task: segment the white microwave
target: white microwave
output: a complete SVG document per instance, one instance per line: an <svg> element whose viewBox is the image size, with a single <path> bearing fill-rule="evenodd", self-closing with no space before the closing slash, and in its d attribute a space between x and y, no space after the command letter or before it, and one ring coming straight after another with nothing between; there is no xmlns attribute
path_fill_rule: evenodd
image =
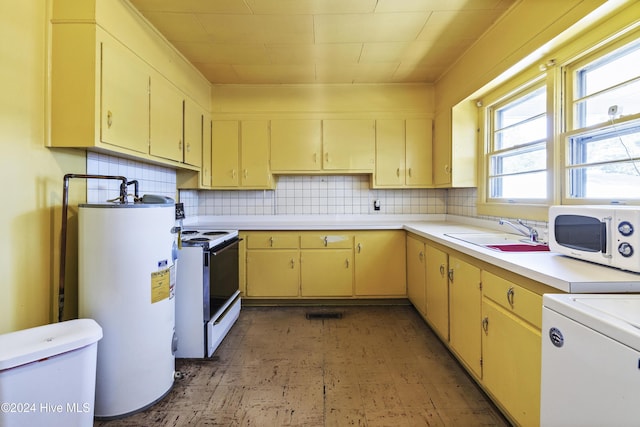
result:
<svg viewBox="0 0 640 427"><path fill-rule="evenodd" d="M634 272L640 272L640 206L584 206L552 206L549 210L549 247L551 251L580 259Z"/></svg>

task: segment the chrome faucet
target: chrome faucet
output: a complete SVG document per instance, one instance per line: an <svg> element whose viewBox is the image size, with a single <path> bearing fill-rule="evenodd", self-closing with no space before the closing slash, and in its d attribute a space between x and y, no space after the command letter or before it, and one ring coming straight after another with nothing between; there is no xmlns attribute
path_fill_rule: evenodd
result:
<svg viewBox="0 0 640 427"><path fill-rule="evenodd" d="M499 225L508 225L521 234L529 238L531 242L538 242L538 233L536 229L523 223L520 219L517 219L518 226L507 220L501 219L499 221Z"/></svg>

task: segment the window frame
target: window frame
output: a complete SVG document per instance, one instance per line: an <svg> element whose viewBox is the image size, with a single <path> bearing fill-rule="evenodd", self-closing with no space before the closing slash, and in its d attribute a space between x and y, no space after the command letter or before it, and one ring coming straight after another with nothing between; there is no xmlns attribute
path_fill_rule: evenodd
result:
<svg viewBox="0 0 640 427"><path fill-rule="evenodd" d="M536 219L546 219L548 215L547 211L549 205L555 203L556 193L555 188L556 182L554 174L550 172L553 168L556 157L556 151L554 147L554 131L557 122L553 99L555 70L541 70L538 66L530 68L487 95L479 102L483 105L479 108L479 153L481 158L479 162L478 177L479 182L477 208L479 214L496 216L521 217ZM494 150L494 135L495 113L499 108L544 87L546 91L546 100L547 134L545 140L547 181L545 198L491 198L490 176L491 166L491 157L498 152L516 151L528 145L526 144L514 147L509 150Z"/></svg>
<svg viewBox="0 0 640 427"><path fill-rule="evenodd" d="M581 70L594 63L600 61L606 56L626 47L633 43L640 44L640 31L636 30L618 37L613 37L606 42L601 43L579 57L563 65L562 69L563 73L562 90L564 97L564 127L566 131L559 136L561 149L561 162L557 171L561 181L560 203L565 205L604 204L619 204L640 205L640 192L637 198L589 198L572 195L572 188L576 186L571 180L571 173L576 169L574 165L570 163L572 154L571 140L582 135L593 135L601 136L609 133L613 136L617 134L624 128L635 125L640 126L640 113L632 114L618 117L590 125L580 126L576 121L576 103L588 97L576 98L578 80L576 76ZM598 94L621 85L613 84L605 89L597 92ZM613 160L602 164L617 163L621 160Z"/></svg>

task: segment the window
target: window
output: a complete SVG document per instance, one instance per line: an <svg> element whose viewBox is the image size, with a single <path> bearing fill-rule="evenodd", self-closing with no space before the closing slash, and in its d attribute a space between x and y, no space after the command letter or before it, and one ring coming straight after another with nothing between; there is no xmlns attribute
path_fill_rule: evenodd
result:
<svg viewBox="0 0 640 427"><path fill-rule="evenodd" d="M567 68L568 87L572 89L573 95L570 99L573 118L570 122L572 131L566 139L565 186L565 200L593 199L608 201L640 200L640 121L637 116L640 111L640 69L637 65L640 61L640 41L634 41L616 49L610 48Z"/></svg>
<svg viewBox="0 0 640 427"><path fill-rule="evenodd" d="M547 199L547 148L548 134L547 111L547 87L540 83L530 88L519 92L508 99L491 107L489 113L491 124L489 139L487 188L489 199L505 199L510 202L516 200L521 201Z"/></svg>

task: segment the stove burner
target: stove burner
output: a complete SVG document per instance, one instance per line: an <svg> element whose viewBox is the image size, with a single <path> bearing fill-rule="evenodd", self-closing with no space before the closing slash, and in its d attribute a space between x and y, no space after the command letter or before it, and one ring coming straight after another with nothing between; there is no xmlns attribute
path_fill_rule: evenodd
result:
<svg viewBox="0 0 640 427"><path fill-rule="evenodd" d="M199 232L196 230L188 230L186 231L182 231L181 235L191 235L196 234Z"/></svg>
<svg viewBox="0 0 640 427"><path fill-rule="evenodd" d="M210 232L205 232L201 234L208 236L221 235L229 234L225 231L208 231Z"/></svg>
<svg viewBox="0 0 640 427"><path fill-rule="evenodd" d="M207 242L211 240L209 238L199 237L197 238L192 238L188 240L191 242Z"/></svg>

